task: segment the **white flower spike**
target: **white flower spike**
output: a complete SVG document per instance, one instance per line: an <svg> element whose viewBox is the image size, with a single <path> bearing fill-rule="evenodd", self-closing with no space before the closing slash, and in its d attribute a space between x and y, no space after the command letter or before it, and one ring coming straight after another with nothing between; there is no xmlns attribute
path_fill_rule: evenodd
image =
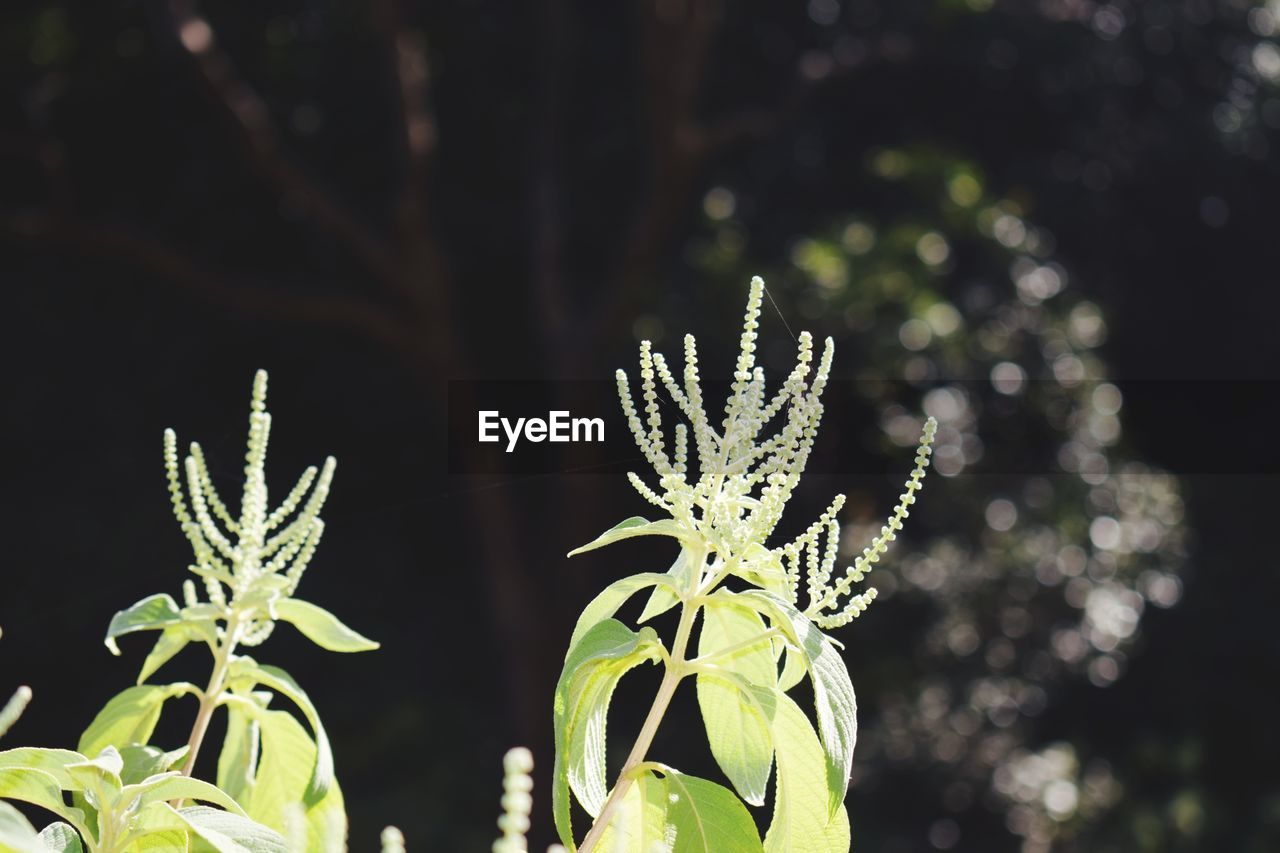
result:
<svg viewBox="0 0 1280 853"><path fill-rule="evenodd" d="M690 334L684 340L683 384L679 383L665 358L647 340L640 343L640 371L643 414L637 409L625 371L615 374L622 408L637 444L659 478L656 489L634 472L627 477L645 500L671 514L690 537L702 540L715 558L706 571L713 576L750 573L748 552L770 539L809 459L823 412L821 398L829 379L834 353L834 342L827 337L815 369L813 339L807 331L799 335L796 365L771 398L767 395L763 370L755 364L756 341L764 290L764 280L755 276L751 284L733 380L719 431L712 427L704 407L695 340ZM784 568L777 591L798 607L801 566L805 568L808 605L803 613L826 630L844 625L859 615L877 595L874 589L852 595L853 584L862 581L901 529L928 467L937 424L931 417L925 423L912 472L900 500L878 536L842 574L834 575L840 532L838 517L845 496L838 495L826 512L797 539L770 551ZM674 427L673 457L667 454L658 395L661 386L685 419Z"/></svg>
<svg viewBox="0 0 1280 853"><path fill-rule="evenodd" d="M235 518L214 487L201 445L192 443L180 469L176 435L171 429L164 433L164 457L173 512L193 548L195 561L190 570L203 579L209 602L220 609L252 596L292 596L315 552L325 527L319 514L327 498L337 462L330 456L321 469L309 467L278 508L269 512L265 465L272 416L266 411L267 373L259 370L254 381L246 455L245 477L239 517ZM248 646L258 645L270 635L275 623L272 618L255 619L247 627L239 643ZM186 605L196 604L195 588L183 585ZM186 492L180 471L185 474Z"/></svg>

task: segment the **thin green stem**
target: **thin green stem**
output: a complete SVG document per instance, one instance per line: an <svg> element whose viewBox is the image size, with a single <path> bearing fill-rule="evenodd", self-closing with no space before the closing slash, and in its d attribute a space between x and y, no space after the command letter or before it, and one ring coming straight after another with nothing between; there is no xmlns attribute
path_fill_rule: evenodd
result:
<svg viewBox="0 0 1280 853"><path fill-rule="evenodd" d="M235 647L239 640L240 626L239 616L234 614L228 619L223 638L214 653L214 668L208 685L204 691L200 693L200 704L188 742L188 753L181 771L183 775L189 776L193 773L198 755L214 711L218 705L225 685L225 679Z"/></svg>
<svg viewBox="0 0 1280 853"><path fill-rule="evenodd" d="M645 762L645 758L680 681L688 674L686 652L700 603L693 603L691 595L682 601L680 617L670 655L666 660L664 676L637 738L621 770L617 781L595 821L580 846L581 853L590 853L595 849L636 776L636 769ZM696 554L699 563L705 563L707 551L703 550ZM700 580L701 570L692 574L694 585Z"/></svg>

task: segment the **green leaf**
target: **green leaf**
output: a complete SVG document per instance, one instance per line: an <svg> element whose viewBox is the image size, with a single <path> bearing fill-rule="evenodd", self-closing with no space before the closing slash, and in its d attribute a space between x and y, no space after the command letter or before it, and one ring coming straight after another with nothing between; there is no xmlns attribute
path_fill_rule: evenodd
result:
<svg viewBox="0 0 1280 853"><path fill-rule="evenodd" d="M591 815L597 815L608 793L606 778L606 724L609 703L617 683L626 672L642 662L657 660L661 643L651 628L636 633L617 620L607 618L591 628L570 651L556 688L554 711L556 747L553 794L553 811L558 830L566 846L572 846L570 788Z"/></svg>
<svg viewBox="0 0 1280 853"><path fill-rule="evenodd" d="M130 848L130 853L187 853L191 848L189 835L186 824L169 829L150 832L134 841Z"/></svg>
<svg viewBox="0 0 1280 853"><path fill-rule="evenodd" d="M135 683L140 685L192 641L216 642L215 628L211 621L193 622L185 621L164 628L144 662Z"/></svg>
<svg viewBox="0 0 1280 853"><path fill-rule="evenodd" d="M277 832L241 816L210 808L195 806L177 810L179 814L195 834L207 842L219 853L286 853L287 846L283 837Z"/></svg>
<svg viewBox="0 0 1280 853"><path fill-rule="evenodd" d="M310 640L325 649L337 652L357 652L378 649L380 644L368 639L346 626L335 616L326 610L308 602L292 598L287 598L277 602L275 606L277 618L291 623Z"/></svg>
<svg viewBox="0 0 1280 853"><path fill-rule="evenodd" d="M104 642L113 655L119 655L120 651L114 639L128 633L145 630L157 630L181 621L180 611L172 597L166 594L156 594L142 599L127 609L117 612L111 620Z"/></svg>
<svg viewBox="0 0 1280 853"><path fill-rule="evenodd" d="M68 750L41 748L17 748L0 752L0 768L12 768L16 767L40 770L52 776L62 791L79 791L76 783L65 769L67 765L84 762L88 759L82 754Z"/></svg>
<svg viewBox="0 0 1280 853"><path fill-rule="evenodd" d="M654 535L670 536L683 540L690 538L690 532L672 518L651 522L642 517L637 516L626 519L608 530L591 542L568 553L570 557L593 550L620 540L639 536Z"/></svg>
<svg viewBox="0 0 1280 853"><path fill-rule="evenodd" d="M251 703L253 707L259 707L254 697L235 697L242 701L227 702L227 729L218 759L216 779L217 785L244 805L248 805L255 785L260 743L259 724L244 704Z"/></svg>
<svg viewBox="0 0 1280 853"><path fill-rule="evenodd" d="M723 772L746 802L758 806L763 805L773 761L773 748L770 730L771 724L759 701L755 701L730 680L700 672L696 680L698 700L712 753ZM770 640L763 636L768 629L756 611L725 602L712 600L704 609L698 648L699 657L714 656L716 652L737 647L759 636L759 642L712 659L717 669L734 674L749 684L763 688L769 711L773 709L771 691L776 681L776 665Z"/></svg>
<svg viewBox="0 0 1280 853"><path fill-rule="evenodd" d="M782 644L785 660L778 684L779 689L784 692L788 691L803 679L807 671L807 663L804 655L793 646L784 643Z"/></svg>
<svg viewBox="0 0 1280 853"><path fill-rule="evenodd" d="M840 654L830 639L814 624L787 601L766 591L752 590L737 594L722 590L715 594L746 605L764 614L793 641L796 652L802 655L813 686L816 716L827 768L829 794L828 807L832 814L843 803L851 771L857 728L855 695L848 671Z"/></svg>
<svg viewBox="0 0 1280 853"><path fill-rule="evenodd" d="M47 853L51 849L59 849L46 846L33 827L20 812L8 803L0 802L0 850L10 853Z"/></svg>
<svg viewBox="0 0 1280 853"><path fill-rule="evenodd" d="M309 806L319 803L324 797L333 783L333 759L330 745L316 709L306 694L288 673L276 667L258 664L249 657L237 657L230 667L229 680L234 687L249 689L256 685L266 687L289 698L304 714L312 730L317 747L317 752L308 788L303 798L304 805Z"/></svg>
<svg viewBox="0 0 1280 853"><path fill-rule="evenodd" d="M229 811L244 816L245 812L237 802L227 794L208 782L174 772L155 776L140 783L124 787L121 792L121 802L132 802L136 797L140 808L155 802L191 799L212 803L220 806Z"/></svg>
<svg viewBox="0 0 1280 853"><path fill-rule="evenodd" d="M287 711L263 710L257 713L261 740L261 759L257 769L257 782L245 807L252 818L264 824L284 830L286 811L289 807L302 802L308 786L317 751L316 746L303 726Z"/></svg>
<svg viewBox="0 0 1280 853"><path fill-rule="evenodd" d="M715 783L668 769L666 779L668 790L668 818L676 829L675 842L671 853L716 853L729 850L750 853L763 850L758 830L748 810L729 790Z"/></svg>
<svg viewBox="0 0 1280 853"><path fill-rule="evenodd" d="M56 851L56 853L83 853L83 848L80 836L71 825L61 822L55 822L42 829L38 837L43 846L40 850L47 851Z"/></svg>
<svg viewBox="0 0 1280 853"><path fill-rule="evenodd" d="M673 583L672 579L668 574L658 573L640 573L619 580L609 585L586 606L577 620L569 645L569 651L575 647L586 632L603 620L613 617L616 613L636 591L652 586L661 585L672 587Z"/></svg>
<svg viewBox="0 0 1280 853"><path fill-rule="evenodd" d="M597 850L642 853L658 850L674 853L756 853L763 850L758 830L747 808L728 789L709 781L686 775L667 767L661 767L662 778L646 772L627 789L617 816L603 834Z"/></svg>
<svg viewBox="0 0 1280 853"><path fill-rule="evenodd" d="M188 751L187 746L168 752L153 746L136 744L123 747L119 750L123 763L123 768L120 773L121 780L126 785L137 784L153 776L167 772L172 766L185 757Z"/></svg>
<svg viewBox="0 0 1280 853"><path fill-rule="evenodd" d="M63 799L62 790L53 776L44 771L32 768L12 767L0 769L0 798L16 800L38 806L55 814L68 822L83 835L89 835L84 823L84 813L78 809L67 806Z"/></svg>
<svg viewBox="0 0 1280 853"><path fill-rule="evenodd" d="M267 710L257 705L250 706L242 702L236 704L257 721L261 735L261 760L256 769L256 779L243 802L249 817L268 826L284 832L290 809L302 805L316 757L317 747L301 724L288 712ZM319 803L302 808L308 836L308 849L322 849L324 837L336 815L339 821L345 821L343 796L335 780Z"/></svg>
<svg viewBox="0 0 1280 853"><path fill-rule="evenodd" d="M595 850L616 853L646 853L657 850L669 851L668 795L666 781L646 772L634 781L624 795L616 813L602 834Z"/></svg>
<svg viewBox="0 0 1280 853"><path fill-rule="evenodd" d="M824 762L824 751L807 717L794 701L784 694L778 694L773 730L777 764L777 782L773 818L764 840L764 848L767 853L810 853L815 850L842 853L850 848L850 834L847 814L841 802L833 812L828 808L829 794Z"/></svg>
<svg viewBox="0 0 1280 853"><path fill-rule="evenodd" d="M120 774L123 769L123 761L118 751L112 746L107 745L96 757L84 761L66 765L65 769L76 785L75 790L83 791L90 802L99 808L101 803L113 801L122 786Z"/></svg>
<svg viewBox="0 0 1280 853"><path fill-rule="evenodd" d="M134 823L135 831L143 838L154 834L178 831L189 832L194 836L191 851L214 851L218 853L287 853L287 845L280 834L245 817L233 813L197 805L176 810L165 802L157 801L142 809Z"/></svg>
<svg viewBox="0 0 1280 853"><path fill-rule="evenodd" d="M142 685L129 688L116 695L102 709L81 736L77 750L84 755L98 755L106 745L119 749L134 744L148 743L160 715L164 702L171 698L199 691L188 682L167 685Z"/></svg>
<svg viewBox="0 0 1280 853"><path fill-rule="evenodd" d="M780 556L759 543L752 543L732 565L732 574L756 586L780 596L785 595L787 587L786 574Z"/></svg>
<svg viewBox="0 0 1280 853"><path fill-rule="evenodd" d="M638 622L643 623L669 610L679 603L678 591L693 589L696 580L690 576L701 571L701 565L692 559L692 555L689 549L683 547L667 573L672 583L656 587L647 602Z"/></svg>

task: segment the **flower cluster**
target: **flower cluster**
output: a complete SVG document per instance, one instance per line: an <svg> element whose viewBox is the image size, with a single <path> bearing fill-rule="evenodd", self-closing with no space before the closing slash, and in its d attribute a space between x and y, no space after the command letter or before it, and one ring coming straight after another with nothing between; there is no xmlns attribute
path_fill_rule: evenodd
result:
<svg viewBox="0 0 1280 853"><path fill-rule="evenodd" d="M525 837L530 825L529 817L532 806L531 790L533 784L530 775L533 768L533 757L527 748L517 747L508 751L504 757L504 793L501 801L503 813L498 820L498 825L503 834L492 846L494 853L522 853L528 849Z"/></svg>
<svg viewBox="0 0 1280 853"><path fill-rule="evenodd" d="M828 337L815 367L813 337L806 331L799 336L796 365L774 394L767 394L763 369L755 364L756 339L764 291L763 279L752 279L735 373L719 428L713 426L704 405L694 336L685 336L683 382L678 381L666 359L645 340L640 344L640 399L643 411L637 407L625 371L616 374L622 407L638 446L659 477L656 489L631 472L628 479L645 499L669 513L690 535L700 538L717 558L710 571L759 578L765 570L758 549L773 533L809 459L823 412L822 396L829 378L835 346ZM901 528L928 464L937 423L931 418L926 421L913 472L897 507L876 539L844 574L832 581L839 540L838 514L845 499L841 495L805 533L790 543L768 552L773 562L783 563L778 589L796 603L801 565L807 567L808 615L824 628L841 626L860 614L875 596L874 589L840 602L874 565ZM668 454L662 419L662 390L681 416ZM696 460L690 460L690 441Z"/></svg>
<svg viewBox="0 0 1280 853"><path fill-rule="evenodd" d="M292 595L315 551L325 527L318 515L328 495L336 463L330 456L321 469L309 466L278 508L269 511L265 465L272 416L266 411L267 372L258 370L254 381L246 457L245 480L239 517L233 516L214 488L201 446L193 441L182 467L186 483L185 495L180 471L176 435L167 429L164 436L164 456L173 511L193 549L196 562L189 569L203 579L210 604L225 610L232 603ZM259 644L270 635L275 621L266 617L251 619L240 642L250 646ZM184 588L187 606L196 605L194 585L187 583Z"/></svg>

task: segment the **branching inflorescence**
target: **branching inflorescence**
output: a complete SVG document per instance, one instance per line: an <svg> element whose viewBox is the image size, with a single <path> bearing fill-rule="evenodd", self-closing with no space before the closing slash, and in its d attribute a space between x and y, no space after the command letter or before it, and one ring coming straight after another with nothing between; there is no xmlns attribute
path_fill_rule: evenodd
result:
<svg viewBox="0 0 1280 853"><path fill-rule="evenodd" d="M809 459L823 412L822 395L828 383L834 351L833 341L828 337L815 370L813 338L807 331L799 335L796 366L771 398L766 393L764 371L753 363L764 285L759 276L752 280L737 363L721 429L714 429L703 405L695 338L687 334L684 340L685 364L682 384L677 382L667 361L645 341L640 345L640 373L644 420L636 407L625 371L617 370L616 377L622 406L637 444L658 475L658 489L651 488L634 471L627 476L644 499L670 513L685 529L702 538L722 566L749 564L748 550L770 539ZM797 607L801 569L806 571L808 604L804 613L824 629L843 626L864 611L876 595L874 588L850 596L854 584L862 581L896 537L921 486L931 453L937 422L927 419L912 472L898 503L880 533L843 574L832 579L839 548L839 514L846 497L838 494L826 511L799 537L768 552L783 564L786 598ZM675 425L673 455L667 455L664 442L659 385L687 420ZM690 428L695 435L696 471L690 471L687 440ZM766 435L766 427L781 416L782 426L775 434Z"/></svg>
<svg viewBox="0 0 1280 853"><path fill-rule="evenodd" d="M258 370L254 380L246 457L245 480L239 518L233 516L214 487L201 446L193 441L180 471L175 431L164 431L164 455L170 496L175 516L194 550L195 562L189 569L203 579L210 605L224 610L236 602L270 598L271 592L286 597L293 594L314 554L325 528L319 514L327 498L337 461L329 456L321 469L309 466L281 504L269 513L265 466L272 417L266 410L267 372ZM271 633L276 622L265 614L249 615L238 643L245 646L260 645ZM194 586L184 585L185 604L192 607L197 603ZM186 496L182 487L185 473Z"/></svg>
<svg viewBox="0 0 1280 853"><path fill-rule="evenodd" d="M573 850L571 794L594 819L581 850L713 849L836 852L849 847L849 825L843 802L852 765L857 720L853 688L835 642L824 633L858 617L875 597L875 589L854 592L901 530L928 466L937 424L926 419L912 473L890 518L852 565L837 573L842 495L810 526L790 543L768 546L813 452L833 359L834 343L828 338L818 356L808 332L799 336L796 366L772 394L754 357L765 283L756 277L751 286L736 365L722 417L707 413L695 339L685 336L682 379L648 341L641 342L638 396L621 369L616 376L622 408L637 444L658 477L654 485L632 472L628 478L643 498L670 516L659 521L629 518L570 555L629 538L656 534L677 539L681 551L667 573L643 573L616 581L587 605L575 629L556 694L555 818L562 842ZM737 793L646 758L648 750L680 681L694 675L709 747ZM660 662L665 672L652 706L612 788L606 782L604 734L609 702L615 685L628 670L644 662ZM670 647L649 626L635 631L613 617L632 594L653 588L639 623L678 606L680 615ZM762 806L775 764L774 815L763 840L744 804ZM787 693L807 674L812 682L817 731ZM661 416L665 396L682 416L667 435ZM802 574L807 602L799 602Z"/></svg>

